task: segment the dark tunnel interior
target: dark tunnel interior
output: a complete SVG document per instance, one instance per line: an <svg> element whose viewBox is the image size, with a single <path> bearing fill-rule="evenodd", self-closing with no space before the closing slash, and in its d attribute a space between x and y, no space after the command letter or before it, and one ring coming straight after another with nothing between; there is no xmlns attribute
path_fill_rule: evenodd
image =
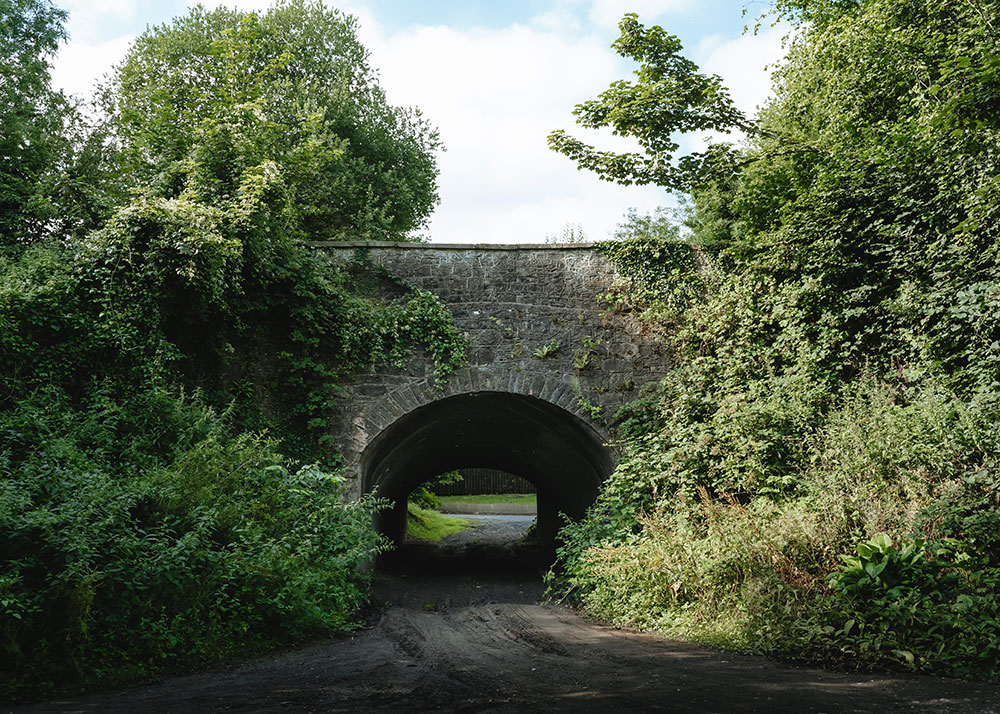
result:
<svg viewBox="0 0 1000 714"><path fill-rule="evenodd" d="M574 414L539 398L504 392L476 392L447 397L414 410L386 428L367 448L361 458L361 473L365 490L392 501L396 506L382 513L376 524L381 532L399 545L406 537L406 498L415 487L438 474L461 468L493 468L523 477L534 484L538 493L537 535L543 544L551 544L560 525L559 512L578 519L594 500L601 484L614 468L615 454L596 430Z"/></svg>

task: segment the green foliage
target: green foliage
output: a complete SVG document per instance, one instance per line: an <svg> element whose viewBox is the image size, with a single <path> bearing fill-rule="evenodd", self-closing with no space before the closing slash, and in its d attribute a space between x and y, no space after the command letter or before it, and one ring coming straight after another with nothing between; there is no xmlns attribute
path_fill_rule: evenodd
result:
<svg viewBox="0 0 1000 714"><path fill-rule="evenodd" d="M415 296L406 302L400 330L404 338L413 341L422 341L425 347L434 359L436 378L442 383L458 368L465 364L466 346L465 336L458 329L450 312L436 295L426 290L414 288Z"/></svg>
<svg viewBox="0 0 1000 714"><path fill-rule="evenodd" d="M187 192L193 199L239 213L244 197L269 192L280 194L268 220L280 222L291 236L318 240L348 238L399 240L423 224L437 200L434 152L439 146L437 135L416 111L388 106L363 46L356 40L354 19L313 0L285 0L263 13L195 7L185 16L141 34L104 88L102 102L123 145L131 182L150 187L154 195L170 199Z"/></svg>
<svg viewBox="0 0 1000 714"><path fill-rule="evenodd" d="M925 559L926 550L922 541L914 541L904 544L902 548L896 548L888 535L881 533L858 546L856 556L845 556L843 568L830 577L831 586L840 597L852 601L866 600L889 594L897 595L904 589L929 585L929 579L923 569L935 566Z"/></svg>
<svg viewBox="0 0 1000 714"><path fill-rule="evenodd" d="M587 369L593 357L599 353L594 349L602 344L601 338L595 339L588 335L582 338L581 343L581 347L574 352L573 363L574 368L580 371Z"/></svg>
<svg viewBox="0 0 1000 714"><path fill-rule="evenodd" d="M676 217L676 211L662 206L655 209L652 214L642 215L634 208L629 208L622 222L616 227L613 236L616 240L623 241L640 238L649 240L670 241L678 241L682 239L680 228L681 223Z"/></svg>
<svg viewBox="0 0 1000 714"><path fill-rule="evenodd" d="M87 122L74 104L61 93L51 88L49 61L66 35L62 25L67 14L47 0L3 0L0 4L0 249L10 249L54 235L64 237L94 228L106 213L117 190L112 170L113 154L104 143L102 131Z"/></svg>
<svg viewBox="0 0 1000 714"><path fill-rule="evenodd" d="M341 503L338 479L300 463L336 461L327 439L337 381L382 359L402 361L414 345L426 344L443 379L464 356L464 342L446 309L430 294L394 284L395 299L373 294L365 278L373 271L361 264L341 269L306 250L272 240L266 253L247 251L231 215L186 199L138 197L79 249L36 246L0 266L0 350L6 367L0 375L0 462L5 490L0 515L0 544L13 557L2 574L2 647L16 668L2 687L13 690L128 678L166 666L196 663L350 626L365 596L365 578L358 566L381 548L371 527L373 502ZM269 425L295 463L278 455L277 444L238 427ZM184 385L205 389L191 404L173 397ZM216 419L205 402L235 405L227 420Z"/></svg>
<svg viewBox="0 0 1000 714"><path fill-rule="evenodd" d="M445 503L495 504L528 505L536 506L537 496L535 493L525 494L503 493L505 494L473 494L449 496L438 496L440 502Z"/></svg>
<svg viewBox="0 0 1000 714"><path fill-rule="evenodd" d="M227 215L189 201L140 198L122 210L81 251L36 247L6 266L0 281L0 351L9 367L0 377L7 405L47 385L58 384L76 397L85 393L94 377L110 379L126 392L153 377L202 389L220 407L235 400L237 420L251 427L269 426L285 443L285 452L307 461L335 462L327 436L339 380L384 361L402 365L414 348L425 348L435 363L437 377L443 381L464 361L465 343L448 310L432 294L393 282L393 297L380 298L364 278L372 270L362 262L344 269L307 250L273 243L267 261L243 251Z"/></svg>
<svg viewBox="0 0 1000 714"><path fill-rule="evenodd" d="M440 507L442 500L434 490L437 486L458 483L463 479L458 469L435 476L421 484L411 492L408 498L409 504L425 510L436 510Z"/></svg>
<svg viewBox="0 0 1000 714"><path fill-rule="evenodd" d="M558 340L553 339L548 343L534 350L533 354L536 358L543 359L551 357L558 353L560 348L560 344Z"/></svg>
<svg viewBox="0 0 1000 714"><path fill-rule="evenodd" d="M889 665L956 676L995 679L1000 515L997 481L1000 374L997 364L1000 312L996 311L998 127L994 62L1000 47L990 19L1000 12L997 3L790 0L776 5L796 23L788 58L776 75L776 97L748 127L748 145L692 158L687 176L663 168L662 186L691 188L690 240L703 249L691 266L693 288L659 316L652 308L672 286L664 256L639 243L611 256L624 279L622 303L644 308L669 344L675 363L667 377L618 414L623 456L585 520L566 528L552 587L569 590L603 616L733 648L868 667ZM662 116L690 111L682 95L664 93L657 108L637 131L665 132ZM649 40L648 52L675 52L657 32ZM638 92L643 83L610 89L608 107L618 92ZM697 87L697 81L675 72L678 81ZM858 551L846 564L839 554Z"/></svg>
<svg viewBox="0 0 1000 714"><path fill-rule="evenodd" d="M560 234L547 234L544 241L549 244L580 243L588 242L588 238L584 232L581 224L566 223Z"/></svg>
<svg viewBox="0 0 1000 714"><path fill-rule="evenodd" d="M622 56L640 62L636 82L616 81L596 99L577 105L573 112L581 126L588 128L610 127L618 135L635 137L643 152L618 154L599 150L571 137L561 130L551 133L548 139L550 147L575 161L579 168L593 170L603 179L624 184L654 184L676 189L687 187L700 169L699 164L705 157L683 157L678 163L673 160L679 146L673 137L676 132L715 130L727 132L733 128L750 129L748 122L733 104L719 76L699 74L696 65L679 54L682 47L679 39L657 26L646 28L638 22L637 14L627 14L619 25L621 35L612 46ZM718 146L708 154L719 153Z"/></svg>
<svg viewBox="0 0 1000 714"><path fill-rule="evenodd" d="M608 257L622 279L615 288L601 297L611 308L627 312L637 311L645 318L667 323L677 320L686 308L704 295L707 286L705 272L699 267L697 249L690 244L672 238L663 240L661 230L651 230L644 219L619 229L620 239L598 243L596 248Z"/></svg>
<svg viewBox="0 0 1000 714"><path fill-rule="evenodd" d="M997 412L970 410L937 385L925 382L891 386L877 379L860 380L825 413L813 414L809 426L788 431L804 441L797 459L778 456L773 473L782 492L760 483L760 463L736 454L724 459L733 439L724 420L742 419L754 401L722 414L711 408L693 409L676 391L657 395L658 416L645 415L640 425L660 424L627 443L621 463L584 521L563 528L559 575L549 574L552 587L573 592L589 608L612 621L737 649L866 666L894 664L961 676L994 677L995 604L1000 585L992 574L1000 557L995 532L982 532L999 511L994 490L991 503L982 504L980 465L1000 451L994 431ZM733 426L758 442L756 450L788 449L780 431ZM846 569L839 554L877 536ZM893 550L887 532L912 545ZM833 590L824 587L829 573L841 573ZM941 517L944 503L965 517ZM832 402L828 396L812 402L818 411ZM957 539L981 533L974 545ZM866 626L842 631L851 619ZM921 542L935 545L931 560ZM968 521L981 528L961 530ZM895 651L911 653L913 663Z"/></svg>
<svg viewBox="0 0 1000 714"><path fill-rule="evenodd" d="M747 164L727 201L737 220L730 225L733 252L748 259L758 278L810 286L808 303L799 307L810 341L841 353L843 361L864 361L877 352L885 361L918 359L939 369L962 388L991 389L999 374L993 345L999 336L992 300L997 241L995 222L985 218L996 211L997 120L977 97L990 95L990 85L972 88L967 74L944 71L963 57L991 57L1000 51L980 13L995 5L917 3L904 9L889 3L870 2L836 15L827 7L824 22L795 40L790 58L778 76L777 97L759 121L819 148L815 155L779 156L780 144L762 136L747 149ZM975 118L953 119L942 103L945 96L979 109ZM880 39L890 35L898 39L888 49Z"/></svg>
<svg viewBox="0 0 1000 714"><path fill-rule="evenodd" d="M581 393L577 395L577 405L580 410L587 414L590 419L597 423L605 423L602 407L593 403L590 399Z"/></svg>
<svg viewBox="0 0 1000 714"><path fill-rule="evenodd" d="M120 402L104 389L96 390L86 404L74 408L57 389L49 389L0 414L0 543L5 554L0 577L0 646L8 663L0 686L5 692L131 678L174 665L210 661L229 654L256 652L281 642L353 626L355 612L364 599L367 576L360 567L384 546L370 528L375 501L343 502L339 478L307 466L292 472L269 439L248 433L233 436L228 424L198 399L182 399L160 390L139 391Z"/></svg>
<svg viewBox="0 0 1000 714"><path fill-rule="evenodd" d="M121 157L102 128L86 127L75 113L61 115L60 151L10 165L25 180L4 218L3 238L34 244L0 254L0 547L0 651L5 662L0 688L6 693L107 683L265 649L301 638L352 627L367 594L367 563L383 547L370 522L380 502L344 502L330 430L339 382L383 363L402 367L416 349L427 352L441 381L464 362L465 341L442 302L359 259L343 267L301 243L307 237L367 236L399 239L422 222L434 201L434 135L416 114L387 107L349 20L317 3L291 1L263 15L196 8L189 16L143 35L103 92ZM32 29L40 38L0 60L2 72L21 62L25 81L47 89L47 58L61 34L59 14L44 3L0 3L2 31Z"/></svg>
<svg viewBox="0 0 1000 714"><path fill-rule="evenodd" d="M32 205L40 178L52 169L58 160L57 144L61 131L61 118L67 111L64 98L51 89L49 78L49 60L66 34L61 26L66 14L45 0L3 0L0 4L0 243L9 244L27 240L40 234L38 220Z"/></svg>
<svg viewBox="0 0 1000 714"><path fill-rule="evenodd" d="M844 565L828 577L832 593L816 620L836 623L807 628L805 637L832 658L848 656L864 661L896 661L908 669L934 671L961 676L996 680L1000 654L995 634L1000 624L1000 608L996 596L1000 581L1000 572L986 567L982 558L973 556L966 545L956 541L909 541L897 548L886 534L881 534L857 546L857 556L844 556Z"/></svg>

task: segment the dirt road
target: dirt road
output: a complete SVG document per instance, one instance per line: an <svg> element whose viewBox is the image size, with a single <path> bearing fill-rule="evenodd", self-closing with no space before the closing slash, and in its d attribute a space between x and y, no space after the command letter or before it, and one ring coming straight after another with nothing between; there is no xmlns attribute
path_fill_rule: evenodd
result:
<svg viewBox="0 0 1000 714"><path fill-rule="evenodd" d="M506 567L498 574L455 562L471 552L480 563L485 551L498 548L486 527L444 543L454 562L434 575L424 574L433 552L419 548L406 563L396 563L377 585L381 610L372 627L351 637L336 638L250 664L192 676L174 677L141 688L0 711L21 714L87 712L115 713L304 712L600 712L672 712L694 714L757 712L798 714L828 712L1000 714L1000 688L925 677L845 675L779 665L760 658L732 655L588 622L570 608L538 604L542 586L535 572ZM500 547L508 555L524 556L507 544Z"/></svg>

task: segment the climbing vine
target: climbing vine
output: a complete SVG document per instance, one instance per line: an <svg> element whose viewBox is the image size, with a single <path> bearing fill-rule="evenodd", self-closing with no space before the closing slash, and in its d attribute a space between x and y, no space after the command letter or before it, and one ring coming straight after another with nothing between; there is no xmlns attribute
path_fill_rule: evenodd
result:
<svg viewBox="0 0 1000 714"><path fill-rule="evenodd" d="M20 176L12 230L0 240L0 436L0 697L147 677L165 667L186 668L354 627L367 594L370 560L386 546L371 524L383 504L370 498L348 501L329 432L339 386L352 375L381 363L400 365L425 349L442 381L464 360L465 343L441 301L356 261L338 267L303 243L311 239L366 235L401 240L423 223L436 197L435 132L413 111L387 106L348 17L310 0L288 0L263 13L195 8L185 17L145 32L101 92L113 141L102 133L41 138L36 130L84 132L85 122L18 110L13 142L31 150L70 146L33 169L15 156L8 172ZM47 36L62 36L48 2L0 3L0 28L52 25ZM51 41L16 47L16 60L45 88Z"/></svg>
<svg viewBox="0 0 1000 714"><path fill-rule="evenodd" d="M318 251L303 253L289 298L290 304L275 312L272 305L267 314L289 317L289 323L278 325L268 339L280 341L283 347L274 351L275 361L270 365L273 398L280 406L269 419L303 460L329 459L336 465L337 457L329 432L334 419L339 385L354 375L373 371L380 363L402 370L417 351L422 350L433 360L435 378L440 385L465 362L466 342L447 307L432 292L411 286L382 266L372 263L362 250L343 264ZM246 406L255 411L260 406L251 403Z"/></svg>
<svg viewBox="0 0 1000 714"><path fill-rule="evenodd" d="M602 296L603 302L612 309L637 312L647 319L655 319L660 322L671 322L679 319L684 310L704 296L707 289L706 271L699 264L699 252L695 246L686 242L639 235L621 240L604 241L596 244L596 248L610 260L621 279L617 285Z"/></svg>

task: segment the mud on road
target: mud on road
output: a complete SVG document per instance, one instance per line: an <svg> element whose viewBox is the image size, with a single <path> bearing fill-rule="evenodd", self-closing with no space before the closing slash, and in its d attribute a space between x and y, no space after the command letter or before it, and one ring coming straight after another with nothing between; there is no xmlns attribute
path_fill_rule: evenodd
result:
<svg viewBox="0 0 1000 714"><path fill-rule="evenodd" d="M590 622L568 607L540 603L540 574L530 552L490 535L490 526L445 541L442 550L420 545L404 550L379 579L376 591L380 609L369 629L247 664L197 675L170 678L139 688L0 711L28 714L81 712L162 714L166 713L409 712L675 712L679 714L849 712L896 713L1000 714L1000 688L928 677L849 675L781 665L759 658L734 655ZM496 569L483 568L485 557L493 557Z"/></svg>

